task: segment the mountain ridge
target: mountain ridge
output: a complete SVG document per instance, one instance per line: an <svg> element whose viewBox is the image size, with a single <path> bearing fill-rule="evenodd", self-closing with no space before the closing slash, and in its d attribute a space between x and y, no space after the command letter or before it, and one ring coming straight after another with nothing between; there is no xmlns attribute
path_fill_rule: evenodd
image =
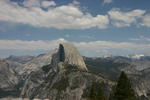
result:
<svg viewBox="0 0 150 100"><path fill-rule="evenodd" d="M83 99L83 97L86 98L87 92L86 93L88 87L89 89L93 83L94 82L98 82L97 83L102 85L103 82L105 86L102 90L107 90L107 92L105 92L105 95L109 94L111 87L115 84L115 80L116 80L120 72L122 71L126 72L128 76L132 81L135 90L137 94L138 95L147 97L149 92L150 92L150 87L147 85L150 84L148 80L150 77L150 72L148 69L150 68L149 61L150 61L148 56L143 56L139 59L137 59L126 57L121 56L105 57L92 57L94 58L88 57L82 57L77 50L72 44L61 43L61 47L59 44L59 48L44 54L42 54L28 61L24 64L16 62L17 61L12 61L12 59L3 59L6 61L10 64L11 68L16 72L18 72L12 77L17 77L17 81L18 79L20 81L15 84L11 86L15 87L19 87L22 90L21 95L22 97L35 98L47 98L45 97L55 100L57 95L59 97L64 97L64 100L66 100L67 99L63 96L66 96L72 99L72 96L75 95ZM60 96L59 88L62 90ZM64 85L59 85L62 81ZM44 94L40 94L42 90ZM75 51L70 49L75 48ZM44 90L49 89L53 91ZM52 95L52 98L48 97ZM82 87L83 85L84 83L84 87ZM4 79L6 79L5 76ZM75 83L78 82L77 84Z"/></svg>
<svg viewBox="0 0 150 100"><path fill-rule="evenodd" d="M57 100L55 99L61 100L83 100L84 98L88 98L86 95L88 94L84 91L87 91L88 87L91 87L93 82L95 82L99 84L103 84L103 90L105 90L105 95L107 95L108 96L112 85L114 84L112 81L105 79L104 78L88 72L86 66L82 57L72 44L65 43L60 45L59 46L58 52L54 53L52 57L52 63L49 65L45 66L37 71L32 73L31 74L27 80L22 91L21 96L26 98L27 97L31 99L36 98L45 99L43 98L48 98L51 100ZM75 60L78 59L80 60ZM48 70L43 70L46 69Z"/></svg>

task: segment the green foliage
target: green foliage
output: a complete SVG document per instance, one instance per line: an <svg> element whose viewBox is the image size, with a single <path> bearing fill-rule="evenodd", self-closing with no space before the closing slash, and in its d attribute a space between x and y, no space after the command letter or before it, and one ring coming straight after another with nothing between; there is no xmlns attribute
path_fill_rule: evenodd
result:
<svg viewBox="0 0 150 100"><path fill-rule="evenodd" d="M128 63L124 61L116 61L112 59L106 58L95 58L97 59L86 58L85 61L86 64L88 69L92 72L96 74L101 74L101 75L109 78L110 79L115 81L116 79L117 81L117 76L118 76L120 72L120 68L124 68L130 65L128 64L130 63Z"/></svg>
<svg viewBox="0 0 150 100"><path fill-rule="evenodd" d="M111 98L111 96L110 95L110 100L137 100L135 94L134 90L133 89L130 81L127 76L124 72L121 72L121 74L118 80L117 86L115 88L112 93L113 93Z"/></svg>
<svg viewBox="0 0 150 100"><path fill-rule="evenodd" d="M65 75L67 75L73 72L79 71L78 67L74 65L64 65L66 66L65 69Z"/></svg>
<svg viewBox="0 0 150 100"><path fill-rule="evenodd" d="M92 100L92 99L95 100L96 98L96 90L93 84L92 86L90 92L89 98Z"/></svg>
<svg viewBox="0 0 150 100"><path fill-rule="evenodd" d="M21 91L19 90L8 90L6 91L2 89L0 89L0 98L4 98L9 96L14 97L19 97Z"/></svg>
<svg viewBox="0 0 150 100"><path fill-rule="evenodd" d="M140 96L138 100L150 100L150 98L146 97L143 95L141 96Z"/></svg>
<svg viewBox="0 0 150 100"><path fill-rule="evenodd" d="M51 67L50 63L49 65L46 65L42 67L42 70L46 73L48 73Z"/></svg>
<svg viewBox="0 0 150 100"><path fill-rule="evenodd" d="M101 85L97 83L93 83L90 89L89 97L87 97L91 100L106 100L106 99L102 90L100 86Z"/></svg>
<svg viewBox="0 0 150 100"><path fill-rule="evenodd" d="M150 97L150 89L147 93L147 96Z"/></svg>
<svg viewBox="0 0 150 100"><path fill-rule="evenodd" d="M14 89L6 90L4 88L4 90L0 88L0 98L4 98L9 96L12 97L19 97L21 92L20 88L23 87L24 83L24 81L22 79L19 83L14 86Z"/></svg>
<svg viewBox="0 0 150 100"><path fill-rule="evenodd" d="M54 84L52 88L55 89L60 90L58 91L62 91L66 89L69 85L68 78L66 77L62 77L61 80L60 80Z"/></svg>

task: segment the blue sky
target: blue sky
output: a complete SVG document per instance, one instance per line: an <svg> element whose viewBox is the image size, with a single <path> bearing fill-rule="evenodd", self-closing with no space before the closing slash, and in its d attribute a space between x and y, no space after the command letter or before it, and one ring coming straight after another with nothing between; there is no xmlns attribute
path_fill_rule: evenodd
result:
<svg viewBox="0 0 150 100"><path fill-rule="evenodd" d="M6 57L10 55L37 55L41 53L47 52L57 47L60 42L71 42L75 44L81 53L82 55L89 56L119 55L140 54L150 54L149 50L150 48L150 0L1 0L0 3L0 57Z"/></svg>

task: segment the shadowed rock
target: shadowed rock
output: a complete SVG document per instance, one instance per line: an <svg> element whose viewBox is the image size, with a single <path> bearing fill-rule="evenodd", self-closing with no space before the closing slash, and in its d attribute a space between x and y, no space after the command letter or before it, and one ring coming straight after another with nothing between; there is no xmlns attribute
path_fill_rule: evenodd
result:
<svg viewBox="0 0 150 100"><path fill-rule="evenodd" d="M87 68L83 59L83 58L78 51L74 45L70 43L63 43L59 45L59 50L58 55L59 53L59 58L60 62L63 62L67 64L76 66L80 69L88 71L87 70Z"/></svg>

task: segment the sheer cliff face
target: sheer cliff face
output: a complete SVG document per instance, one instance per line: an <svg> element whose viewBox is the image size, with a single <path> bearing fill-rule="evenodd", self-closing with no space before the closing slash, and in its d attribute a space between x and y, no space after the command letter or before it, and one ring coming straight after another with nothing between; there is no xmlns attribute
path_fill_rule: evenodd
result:
<svg viewBox="0 0 150 100"><path fill-rule="evenodd" d="M78 69L86 71L88 70L86 66L83 58L78 51L74 46L73 44L69 43L63 43L59 45L59 49L58 50L56 54L55 52L52 56L52 59L51 64L56 67L54 69L55 71L62 70L65 66L62 65L69 65L76 66Z"/></svg>
<svg viewBox="0 0 150 100"><path fill-rule="evenodd" d="M59 56L59 60L60 62L64 62L64 63L76 66L80 69L85 70L87 70L87 68L83 59L83 58L78 51L74 46L73 44L68 43L64 43L59 45L59 50L58 54Z"/></svg>

